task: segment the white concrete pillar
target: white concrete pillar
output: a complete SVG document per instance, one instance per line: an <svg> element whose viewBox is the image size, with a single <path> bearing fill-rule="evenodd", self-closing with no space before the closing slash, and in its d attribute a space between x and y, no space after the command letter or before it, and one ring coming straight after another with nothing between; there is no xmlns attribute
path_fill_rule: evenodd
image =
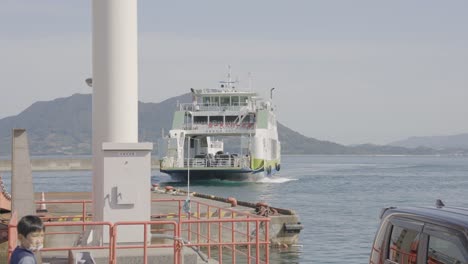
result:
<svg viewBox="0 0 468 264"><path fill-rule="evenodd" d="M137 0L92 0L93 38L92 44L93 50L93 82L93 103L92 127L93 135L93 206L94 220L114 222L121 221L145 221L150 220L150 190L151 162L149 157L152 147L151 143L138 143L138 101ZM100 238L103 232L96 232L93 236L106 244L106 233ZM124 238L130 242L136 241L138 236L133 237L129 235Z"/></svg>
<svg viewBox="0 0 468 264"><path fill-rule="evenodd" d="M93 0L93 7L93 115L93 136L94 142L138 142L138 102L137 19L137 0Z"/></svg>

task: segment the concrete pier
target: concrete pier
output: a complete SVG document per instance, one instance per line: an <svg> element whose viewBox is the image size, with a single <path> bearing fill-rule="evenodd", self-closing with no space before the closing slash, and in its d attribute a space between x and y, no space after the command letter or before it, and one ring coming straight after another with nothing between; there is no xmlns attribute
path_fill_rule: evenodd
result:
<svg viewBox="0 0 468 264"><path fill-rule="evenodd" d="M293 210L273 207L270 207L279 213L275 215L270 215L270 241L272 245L279 244L283 244L290 245L298 243L299 232L290 232L284 228L284 224L296 224L300 222L299 216ZM192 201L199 201L208 205L215 206L221 208L231 209L241 213L246 213L256 215L257 213L255 207L256 203L242 201L238 201L238 205L234 208L225 198L217 197L205 194L195 194L191 196ZM58 217L61 216L80 215L82 211L82 204L48 204L47 209L53 215ZM91 193L85 192L51 192L45 194L46 201L69 200L87 200L91 198ZM167 215L167 219L174 220L178 212L177 203L153 203L151 206L151 215ZM152 192L152 199L185 199L186 195L183 191L178 193L174 191L174 194L159 192ZM38 202L41 198L41 193L36 193L35 197ZM218 218L217 212L210 212L212 217ZM86 209L88 213L92 210L89 204ZM230 215L224 215L220 217L230 217ZM74 219L63 219L60 221L72 220Z"/></svg>
<svg viewBox="0 0 468 264"><path fill-rule="evenodd" d="M233 207L233 202L225 198L202 194L191 193L192 208L191 215L196 219L226 220L255 218L259 212L254 203L238 201L237 206ZM237 233L247 230L249 234L255 231L262 239L267 237L264 223L255 227L254 221L250 224L246 222L202 223L186 224L180 227L185 232L191 229L201 234L202 239L198 243L205 243L209 241L227 241L245 242L246 238ZM158 199L162 202L153 202L151 206L152 221L168 221L177 222L181 219L190 220L180 207L187 196L182 190L174 190L166 192L164 188L153 188L151 195L153 200ZM298 216L291 210L271 207L273 211L282 212L267 217L271 220L268 229L270 246L285 246L297 243L299 232L291 232L285 229L285 225L298 224L299 220ZM96 250L77 250L68 250L60 252L52 251L42 253L43 261L51 263L75 263L80 257L83 252L90 252L96 263L108 263L108 250L104 249ZM78 223L82 221L81 215L84 207L81 203L69 204L65 203L59 204L47 203L48 214L44 215L46 222L49 216L52 222L73 222ZM69 227L62 227L48 226L46 232L66 233L72 231L76 234L53 235L46 237L45 248L64 247L76 247L79 240L84 239L81 226ZM68 193L62 192L45 193L45 202L74 200L75 201L89 200L93 194L85 192ZM174 252L172 248L150 248L147 253L149 263L172 263ZM172 234L171 230L174 226L161 223L151 225L152 234L151 243L173 245L174 241L169 238L161 237L154 237L155 234ZM143 255L142 249L119 249L116 256L119 263L142 263ZM184 246L182 252L183 263L206 263L197 253L188 246ZM91 203L85 206L87 220L91 220ZM35 200L40 201L42 197L41 193L35 193ZM217 254L207 263L216 263ZM235 227L239 231L233 232L228 230ZM238 245L238 249L247 248ZM223 249L228 253L232 249ZM191 238L196 240L196 234ZM245 218L245 214L252 215ZM218 246L214 246L215 253Z"/></svg>

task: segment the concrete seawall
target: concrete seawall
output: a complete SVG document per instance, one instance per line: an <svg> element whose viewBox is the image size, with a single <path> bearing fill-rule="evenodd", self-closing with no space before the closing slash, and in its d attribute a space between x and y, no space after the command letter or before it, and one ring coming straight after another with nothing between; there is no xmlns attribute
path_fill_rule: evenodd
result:
<svg viewBox="0 0 468 264"><path fill-rule="evenodd" d="M92 158L55 158L57 159L49 158L32 158L31 161L32 171L60 171L83 170L92 170ZM11 160L0 160L0 172L11 171ZM159 169L159 160L156 158L152 158L151 163L152 169Z"/></svg>

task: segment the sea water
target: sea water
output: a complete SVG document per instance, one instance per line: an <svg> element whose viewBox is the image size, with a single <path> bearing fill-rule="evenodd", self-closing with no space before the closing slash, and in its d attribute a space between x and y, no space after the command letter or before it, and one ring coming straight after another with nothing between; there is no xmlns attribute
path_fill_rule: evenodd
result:
<svg viewBox="0 0 468 264"><path fill-rule="evenodd" d="M270 263L367 263L375 232L378 228L379 220L378 216L382 207L397 206L433 205L436 199L442 199L446 205L461 206L468 207L468 157L428 156L283 156L281 170L275 177L257 182L237 182L211 181L192 184L189 190L224 197L232 196L244 201L264 201L275 207L294 209L299 215L304 228L301 232L298 246L280 250L274 249L271 253ZM33 172L33 179L36 192L77 191L91 191L91 172L75 171L73 172ZM179 188L186 188L185 184L172 182L169 176L153 171L152 181L175 185ZM5 185L9 188L10 178L9 173L3 173Z"/></svg>

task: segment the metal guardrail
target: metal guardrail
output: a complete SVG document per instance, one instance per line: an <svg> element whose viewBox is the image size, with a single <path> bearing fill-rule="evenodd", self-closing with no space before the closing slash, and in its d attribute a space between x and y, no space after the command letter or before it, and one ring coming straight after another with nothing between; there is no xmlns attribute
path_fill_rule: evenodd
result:
<svg viewBox="0 0 468 264"><path fill-rule="evenodd" d="M58 235L78 235L79 233L71 231L69 232L48 232L47 227L70 227L81 226L84 230L86 226L107 226L109 229L109 233L110 241L112 241L113 237L111 232L112 230L113 224L109 222L43 222L46 228L45 237L49 236ZM12 217L8 226L8 264L10 261L11 255L16 247L17 243L17 218L15 212ZM109 263L116 263L114 258L112 258L113 254L113 249L110 242L109 245L97 246L83 246L79 247L80 250L101 249L108 250ZM47 247L40 250L46 252L61 251L65 251L77 249L79 248L75 247L69 247L66 246L62 247Z"/></svg>
<svg viewBox="0 0 468 264"><path fill-rule="evenodd" d="M42 216L46 227L62 227L66 228L81 227L81 233L74 230L58 232L46 231L46 239L55 235L83 236L86 227L97 226L106 227L109 231L109 243L105 245L94 246L90 245L78 246L45 247L43 252L50 252L78 250L108 250L109 264L117 264L117 250L136 248L143 250L143 263L148 263L148 250L154 248L173 248L174 264L182 264L182 247L189 247L196 251L200 256L205 254L207 259L214 259L221 263L229 257L234 264L240 259L247 263L269 263L269 218L217 206L195 200L191 201L194 212L189 214L184 213L182 209L185 200L179 199L153 199L152 203L177 203L176 214L166 214L152 215L152 221L129 221L113 223L107 222L97 222L89 221L89 211L85 207L92 202L88 200L38 201L35 204L80 204L82 209L81 215ZM142 243L122 244L117 243L119 226L143 226ZM18 221L14 212L9 225L8 260L17 243L16 225ZM173 241L170 243L153 243L149 238L150 231L153 236L160 234ZM228 250L229 254L223 254L224 249Z"/></svg>
<svg viewBox="0 0 468 264"><path fill-rule="evenodd" d="M203 251L210 260L213 256L213 248L217 248L217 260L222 264L224 256L223 253L223 248L227 248L230 252L231 263L236 263L238 256L243 256L243 262L248 263L269 263L269 227L270 219L268 218L246 212L242 212L228 208L224 208L195 200L191 200L193 213L188 214L183 212L182 208L186 200L180 199L153 199L152 203L177 203L178 210L176 214L165 215L163 214L153 215L152 218L163 218L177 219L179 231L179 237L188 245L192 247L203 248Z"/></svg>

